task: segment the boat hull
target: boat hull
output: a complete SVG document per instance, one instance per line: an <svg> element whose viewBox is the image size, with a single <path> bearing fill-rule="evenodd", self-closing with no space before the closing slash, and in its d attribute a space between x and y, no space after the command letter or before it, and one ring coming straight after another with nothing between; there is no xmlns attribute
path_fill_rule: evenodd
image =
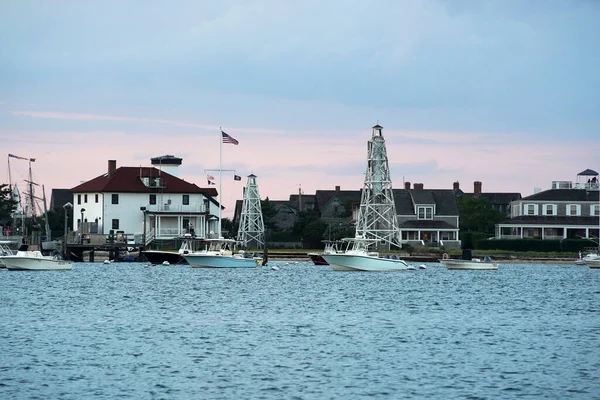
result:
<svg viewBox="0 0 600 400"><path fill-rule="evenodd" d="M590 260L586 261L586 265L590 268L595 269L600 269L600 259L593 259L595 260Z"/></svg>
<svg viewBox="0 0 600 400"><path fill-rule="evenodd" d="M36 270L40 271L45 270L72 270L72 262L64 260L58 260L34 257L34 258L14 256L2 257L2 261L8 270Z"/></svg>
<svg viewBox="0 0 600 400"><path fill-rule="evenodd" d="M499 266L499 263L487 262L483 262L464 260L456 260L444 259L438 261L441 263L449 270L497 270Z"/></svg>
<svg viewBox="0 0 600 400"><path fill-rule="evenodd" d="M379 271L383 272L402 271L408 270L408 266L405 261L399 260L380 258L366 255L346 254L323 254L323 257L332 268L335 271L367 271L374 272Z"/></svg>
<svg viewBox="0 0 600 400"><path fill-rule="evenodd" d="M325 260L321 254L317 253L308 253L308 255L313 263L315 264L313 265L329 265L327 261Z"/></svg>
<svg viewBox="0 0 600 400"><path fill-rule="evenodd" d="M170 264L183 264L187 263L184 257L180 254L176 252L160 251L151 250L147 250L142 252L142 253L151 264L162 264L166 261Z"/></svg>
<svg viewBox="0 0 600 400"><path fill-rule="evenodd" d="M248 258L214 255L204 255L200 254L198 255L185 255L184 258L191 267L198 268L254 268L262 264L262 258Z"/></svg>

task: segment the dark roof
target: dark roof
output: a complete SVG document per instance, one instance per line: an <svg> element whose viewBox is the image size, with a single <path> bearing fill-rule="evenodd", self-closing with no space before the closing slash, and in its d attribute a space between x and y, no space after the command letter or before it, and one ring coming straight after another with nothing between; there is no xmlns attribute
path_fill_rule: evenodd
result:
<svg viewBox="0 0 600 400"><path fill-rule="evenodd" d="M393 189L396 211L397 215L414 215L416 211L414 208L414 204L423 205L436 205L436 215L444 215L453 216L458 215L458 210L453 190L449 189Z"/></svg>
<svg viewBox="0 0 600 400"><path fill-rule="evenodd" d="M598 172L594 171L590 169L586 169L578 174L578 176L598 176Z"/></svg>
<svg viewBox="0 0 600 400"><path fill-rule="evenodd" d="M336 198L345 204L349 202L352 203L360 203L361 197L361 190L317 190L315 195L319 210L323 210L330 202L332 199Z"/></svg>
<svg viewBox="0 0 600 400"><path fill-rule="evenodd" d="M179 158L172 155L163 155L165 156L160 156L151 158L151 161L152 165L181 165L182 163L182 158Z"/></svg>
<svg viewBox="0 0 600 400"><path fill-rule="evenodd" d="M54 210L52 209L62 207L67 203L73 204L73 195L70 189L52 189L50 203L50 210Z"/></svg>
<svg viewBox="0 0 600 400"><path fill-rule="evenodd" d="M598 217L594 216L520 216L503 221L499 224L507 225L505 224L517 224L521 225L525 224L542 225L570 225L593 226L598 226Z"/></svg>
<svg viewBox="0 0 600 400"><path fill-rule="evenodd" d="M599 200L598 191L590 191L583 189L550 189L523 198L523 200L544 201L569 201L580 202L591 201L596 202Z"/></svg>
<svg viewBox="0 0 600 400"><path fill-rule="evenodd" d="M458 228L452 225L445 221L435 220L410 220L412 221L407 221L400 224L398 228L405 229L450 229L455 230Z"/></svg>
<svg viewBox="0 0 600 400"><path fill-rule="evenodd" d="M112 175L104 174L70 189L73 193L96 192L117 192L140 193L153 193L159 190L163 193L190 193L203 194L207 196L217 196L218 192L215 188L201 188L194 184L185 181L179 178L153 167L119 167ZM147 187L139 177L161 177L162 184L160 189Z"/></svg>
<svg viewBox="0 0 600 400"><path fill-rule="evenodd" d="M480 196L489 200L492 205L509 204L513 201L521 199L522 197L521 193L491 193L485 192L487 193L481 193Z"/></svg>
<svg viewBox="0 0 600 400"><path fill-rule="evenodd" d="M497 205L504 204L508 205L510 202L521 199L522 197L521 193L515 193L491 192L486 192L478 195L478 197L482 197L488 199L492 205ZM475 193L468 193L462 192L460 189L455 192L456 197L467 196L473 197Z"/></svg>

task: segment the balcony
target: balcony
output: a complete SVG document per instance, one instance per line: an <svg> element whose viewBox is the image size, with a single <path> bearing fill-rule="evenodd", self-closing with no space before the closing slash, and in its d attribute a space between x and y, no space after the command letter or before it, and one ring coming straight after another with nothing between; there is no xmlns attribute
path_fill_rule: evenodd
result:
<svg viewBox="0 0 600 400"><path fill-rule="evenodd" d="M163 204L159 205L159 204L146 205L146 212L152 213L157 212L167 212L175 214L179 213L202 212L208 212L205 206L200 204L192 205L183 205Z"/></svg>

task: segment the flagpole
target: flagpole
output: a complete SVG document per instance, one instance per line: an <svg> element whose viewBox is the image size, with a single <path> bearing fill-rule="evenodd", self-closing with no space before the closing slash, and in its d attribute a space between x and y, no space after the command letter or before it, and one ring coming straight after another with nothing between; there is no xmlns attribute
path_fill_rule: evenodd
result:
<svg viewBox="0 0 600 400"><path fill-rule="evenodd" d="M223 199L222 192L222 146L223 140L222 127L220 127L219 138L219 144L220 149L219 156L219 186L218 219L218 238L221 238L221 223L222 225L221 219L222 197Z"/></svg>

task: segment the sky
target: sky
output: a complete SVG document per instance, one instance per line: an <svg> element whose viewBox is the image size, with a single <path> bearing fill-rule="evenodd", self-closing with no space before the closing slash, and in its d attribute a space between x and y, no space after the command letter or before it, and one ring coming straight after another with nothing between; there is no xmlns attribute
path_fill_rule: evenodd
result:
<svg viewBox="0 0 600 400"><path fill-rule="evenodd" d="M576 180L579 172L589 168L600 172L600 2L592 0L410 0L221 0L126 1L22 0L0 2L0 145L5 152L37 160L32 164L34 179L47 188L71 188L106 172L109 159L117 160L117 166L150 166L150 158L168 154L184 158L178 176L205 188L207 169L228 169L244 178L235 183L231 171L221 173L224 216L231 216L236 198L241 200L247 174L256 174L261 197L283 201L293 194L335 189L359 190L363 185L371 126L383 125L393 188L402 188L403 182L422 183L426 189L451 189L455 180L466 193L473 190L473 181L482 181L483 192L518 192L527 197L537 188L548 189L554 180ZM26 177L28 162L11 159L11 179L20 182ZM219 152L220 128L239 141L239 146L225 144ZM0 162L0 182L8 183L8 162Z"/></svg>

